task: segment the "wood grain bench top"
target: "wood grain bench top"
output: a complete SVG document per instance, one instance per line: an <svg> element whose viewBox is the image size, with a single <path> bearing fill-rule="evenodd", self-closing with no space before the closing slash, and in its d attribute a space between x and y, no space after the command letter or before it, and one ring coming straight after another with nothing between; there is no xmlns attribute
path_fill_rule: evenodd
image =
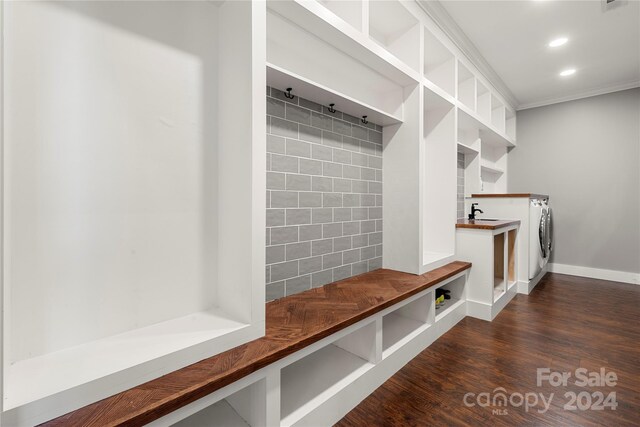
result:
<svg viewBox="0 0 640 427"><path fill-rule="evenodd" d="M42 424L46 426L139 426L149 423L207 395L332 334L441 282L471 267L470 263L456 261L422 275L414 275L386 269L377 270L277 300L266 304L266 333L264 337L247 343L84 407Z"/></svg>
<svg viewBox="0 0 640 427"><path fill-rule="evenodd" d="M472 194L470 198L518 198L541 199L547 199L550 197L547 195L532 193L496 193L492 194L486 193L481 193L479 194Z"/></svg>
<svg viewBox="0 0 640 427"><path fill-rule="evenodd" d="M488 221L480 219L471 220L465 219L458 219L456 224L456 228L467 228L474 229L493 230L507 227L520 224L520 220L498 220Z"/></svg>

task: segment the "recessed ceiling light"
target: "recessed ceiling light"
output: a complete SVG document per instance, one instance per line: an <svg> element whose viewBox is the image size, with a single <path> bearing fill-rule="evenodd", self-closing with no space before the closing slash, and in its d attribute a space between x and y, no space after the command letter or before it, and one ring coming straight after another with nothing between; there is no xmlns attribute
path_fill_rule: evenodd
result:
<svg viewBox="0 0 640 427"><path fill-rule="evenodd" d="M558 47L563 45L568 42L568 38L564 37L560 37L560 38L555 39L550 42L549 42L548 46L554 48L554 47Z"/></svg>
<svg viewBox="0 0 640 427"><path fill-rule="evenodd" d="M575 69L567 69L560 72L560 76L566 77L567 76L573 75L576 71Z"/></svg>

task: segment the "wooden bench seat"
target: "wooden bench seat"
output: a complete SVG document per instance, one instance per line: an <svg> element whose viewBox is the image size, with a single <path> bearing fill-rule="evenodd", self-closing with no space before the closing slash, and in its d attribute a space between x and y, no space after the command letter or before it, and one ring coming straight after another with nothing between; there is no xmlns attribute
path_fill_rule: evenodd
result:
<svg viewBox="0 0 640 427"><path fill-rule="evenodd" d="M238 380L270 364L441 282L471 267L469 262L453 262L447 265L419 276L386 269L380 269L271 302L266 304L266 333L263 337L94 403L42 424L48 426L135 426L147 424Z"/></svg>

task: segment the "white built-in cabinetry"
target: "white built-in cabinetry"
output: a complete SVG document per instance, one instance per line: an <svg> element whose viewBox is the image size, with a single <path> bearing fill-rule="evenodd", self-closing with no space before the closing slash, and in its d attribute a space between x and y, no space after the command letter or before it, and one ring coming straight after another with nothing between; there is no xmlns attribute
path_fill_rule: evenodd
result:
<svg viewBox="0 0 640 427"><path fill-rule="evenodd" d="M9 424L36 424L260 336L264 329L265 201L265 86L292 87L295 94L384 125L384 248L384 267L421 274L455 258L456 184L456 151L468 152L468 193L505 189L507 148L515 146L515 116L512 109L415 2L399 1L298 1L256 2L51 3L13 2L3 3L4 119L3 150L3 353L2 422ZM310 354L296 363L319 378L344 362L343 377L362 375L374 363L399 363L394 351L408 335L416 338L402 361L435 337L424 332L440 328L430 293L399 312L377 320L376 338L386 324L387 338L379 342L374 359L334 342L320 359ZM343 405L333 383L298 393L294 364L283 368L277 379L248 377L247 390L236 390L209 411L227 418L246 411L248 396L270 396L271 384L294 397L283 405L277 419L285 426L313 412L314 402L330 399L333 405ZM450 306L458 321L465 305ZM357 336L370 338L371 330L362 329ZM252 415L265 410L249 405Z"/></svg>
<svg viewBox="0 0 640 427"><path fill-rule="evenodd" d="M473 267L470 271L467 287L467 315L489 321L493 320L496 316L517 293L518 271L517 252L520 227L518 223L495 229L467 228L458 228L456 234L457 251L460 257L472 263Z"/></svg>
<svg viewBox="0 0 640 427"><path fill-rule="evenodd" d="M4 109L3 160L3 348L2 425L34 425L264 335L265 191L265 23L266 5L261 2L94 2L8 2L3 4Z"/></svg>

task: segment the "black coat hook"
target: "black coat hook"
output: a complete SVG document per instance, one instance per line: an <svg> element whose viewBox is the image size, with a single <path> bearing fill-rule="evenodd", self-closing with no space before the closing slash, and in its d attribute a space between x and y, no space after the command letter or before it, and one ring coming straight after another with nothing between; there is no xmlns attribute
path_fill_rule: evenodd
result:
<svg viewBox="0 0 640 427"><path fill-rule="evenodd" d="M328 112L329 111L331 113L335 113L336 111L334 107L335 105L336 104L333 103L329 104Z"/></svg>
<svg viewBox="0 0 640 427"><path fill-rule="evenodd" d="M289 99L294 99L295 97L295 96L291 94L292 88L287 88L285 93L284 94L285 97Z"/></svg>
<svg viewBox="0 0 640 427"><path fill-rule="evenodd" d="M363 116L362 117L361 122L366 125L366 124L370 123L367 121L367 117L369 117L365 115Z"/></svg>

